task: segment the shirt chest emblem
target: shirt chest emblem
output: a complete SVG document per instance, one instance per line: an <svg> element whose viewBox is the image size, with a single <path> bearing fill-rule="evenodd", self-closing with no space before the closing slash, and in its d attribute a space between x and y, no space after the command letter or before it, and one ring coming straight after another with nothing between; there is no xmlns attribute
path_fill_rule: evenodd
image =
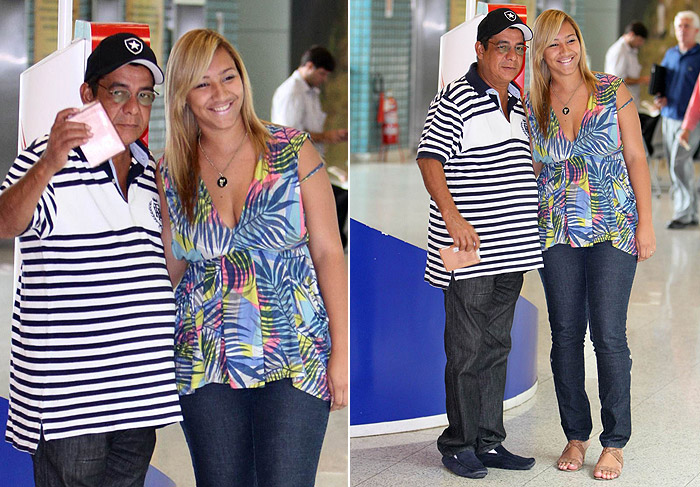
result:
<svg viewBox="0 0 700 487"><path fill-rule="evenodd" d="M162 229L162 222L160 210L160 205L157 199L154 198L149 201L148 205L148 209L150 214L154 221L158 226L158 227Z"/></svg>

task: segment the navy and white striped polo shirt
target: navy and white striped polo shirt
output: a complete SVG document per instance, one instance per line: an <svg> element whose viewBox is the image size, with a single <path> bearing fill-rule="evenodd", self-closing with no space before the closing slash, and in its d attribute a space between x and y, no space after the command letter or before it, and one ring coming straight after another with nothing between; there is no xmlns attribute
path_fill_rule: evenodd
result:
<svg viewBox="0 0 700 487"><path fill-rule="evenodd" d="M122 197L107 163L91 169L80 152L70 151L67 165L53 177L41 197L29 226L17 240L21 259L12 318L10 380L10 408L5 439L19 449L33 453L42 434L48 440L148 426L160 426L182 420L176 391L173 358L174 302L172 287L166 270L160 233L161 224L153 158L146 148L135 143L131 145L132 158L127 201ZM44 152L48 137L36 141L17 157L0 189L0 193L19 180Z"/></svg>
<svg viewBox="0 0 700 487"><path fill-rule="evenodd" d="M461 215L473 225L480 239L481 263L453 271L455 280L542 268L537 219L538 193L532 164L526 119L517 87L510 84L508 106L510 121L502 114L496 91L479 78L475 62L466 75L449 84L437 94L430 106L418 150L417 158L431 158L442 162L449 191ZM452 274L444 269L438 250L453 244L437 206L431 198L429 217L427 262L424 280L436 287L447 288Z"/></svg>

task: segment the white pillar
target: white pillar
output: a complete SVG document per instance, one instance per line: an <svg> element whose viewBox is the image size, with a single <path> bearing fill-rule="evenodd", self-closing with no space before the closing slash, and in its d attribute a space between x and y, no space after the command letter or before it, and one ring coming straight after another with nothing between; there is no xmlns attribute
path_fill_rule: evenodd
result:
<svg viewBox="0 0 700 487"><path fill-rule="evenodd" d="M72 30L72 0L58 0L58 44L57 49L61 49L67 46L71 42Z"/></svg>
<svg viewBox="0 0 700 487"><path fill-rule="evenodd" d="M476 0L466 0L466 12L465 21L468 22L475 17L476 11Z"/></svg>

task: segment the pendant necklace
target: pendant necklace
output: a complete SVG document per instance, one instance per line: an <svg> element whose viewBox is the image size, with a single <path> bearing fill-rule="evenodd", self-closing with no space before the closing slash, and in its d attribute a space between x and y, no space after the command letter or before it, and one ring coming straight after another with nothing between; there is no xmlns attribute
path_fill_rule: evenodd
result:
<svg viewBox="0 0 700 487"><path fill-rule="evenodd" d="M217 184L220 188L224 188L227 185L228 181L226 177L223 174L228 168L234 159L244 142L247 137L247 133L246 131L238 145L234 151L233 154L224 168L223 171L219 171L215 165L208 156L203 147L201 143L201 132L198 136L198 143L199 147L208 163L218 172L219 176L217 180Z"/></svg>
<svg viewBox="0 0 700 487"><path fill-rule="evenodd" d="M584 80L583 76L581 80L569 98L566 103L562 102L561 97L560 99L551 87L551 80L550 83L550 92L556 97L558 101L562 103L563 107L562 112L565 116L566 115L571 111L568 107L568 105L577 91L579 87L580 87Z"/></svg>

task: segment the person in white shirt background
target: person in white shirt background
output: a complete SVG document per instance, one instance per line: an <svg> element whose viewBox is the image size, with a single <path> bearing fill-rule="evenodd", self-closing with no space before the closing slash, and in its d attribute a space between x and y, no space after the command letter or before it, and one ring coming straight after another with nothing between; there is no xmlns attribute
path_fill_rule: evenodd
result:
<svg viewBox="0 0 700 487"><path fill-rule="evenodd" d="M321 156L325 157L325 145L346 142L348 138L348 128L323 130L327 116L322 108L320 98L320 89L334 70L336 62L332 54L324 47L316 45L311 47L302 55L299 67L276 89L273 97L271 111L271 123L292 127L307 132ZM331 177L343 247L347 245L347 233L345 228L347 219L348 207L347 172L330 164L327 168Z"/></svg>
<svg viewBox="0 0 700 487"><path fill-rule="evenodd" d="M341 129L323 130L326 117L326 113L322 109L320 99L320 88L326 81L331 72L335 69L335 60L328 50L320 46L313 46L302 55L299 67L278 87L273 96L271 114L271 121L276 124L288 126L308 132L320 153L324 154L323 144L331 144L345 142L348 134L347 129Z"/></svg>
<svg viewBox="0 0 700 487"><path fill-rule="evenodd" d="M635 104L638 110L641 105L641 88L649 83L650 79L649 75L642 76L642 66L638 58L639 50L644 44L649 35L646 26L638 21L633 21L626 26L624 33L606 52L604 72L617 76L623 79L634 99ZM640 111L639 115L645 146L648 156L653 155L654 150L652 142L655 130L659 119L658 115L654 116Z"/></svg>
<svg viewBox="0 0 700 487"><path fill-rule="evenodd" d="M638 59L638 51L645 42L648 36L648 31L644 24L635 21L627 25L624 33L608 50L606 54L604 72L623 78L624 81L634 98L636 106L640 103L641 86L649 83L649 75L641 76L642 67Z"/></svg>

